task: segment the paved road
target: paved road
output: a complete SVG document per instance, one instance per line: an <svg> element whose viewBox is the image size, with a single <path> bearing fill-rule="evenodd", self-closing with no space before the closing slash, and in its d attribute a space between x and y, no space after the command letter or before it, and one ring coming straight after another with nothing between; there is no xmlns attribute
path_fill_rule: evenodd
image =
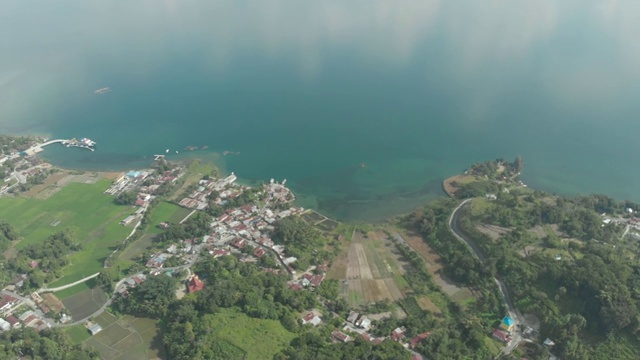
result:
<svg viewBox="0 0 640 360"><path fill-rule="evenodd" d="M97 273L93 274L77 281L66 285L54 288L42 288L36 291L37 293L50 292L55 292L63 290L74 286L94 278L98 276L101 273Z"/></svg>
<svg viewBox="0 0 640 360"><path fill-rule="evenodd" d="M514 320L513 332L512 340L502 349L501 353L510 354L517 346L522 339L518 326L522 323L520 314L513 305L507 288L502 279L494 278L495 283L497 284L510 317ZM473 254L484 265L486 258L481 250L473 240L460 231L458 223L461 210L469 204L473 200L471 199L465 200L454 209L449 219L449 228L453 235L459 240L465 243L470 249Z"/></svg>

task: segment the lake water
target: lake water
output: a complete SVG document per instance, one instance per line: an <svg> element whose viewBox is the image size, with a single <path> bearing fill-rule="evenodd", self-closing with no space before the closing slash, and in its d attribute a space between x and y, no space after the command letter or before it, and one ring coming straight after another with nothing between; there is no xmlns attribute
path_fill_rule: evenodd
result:
<svg viewBox="0 0 640 360"><path fill-rule="evenodd" d="M198 156L215 159L225 171L233 171L246 180L286 179L305 205L344 220L373 220L408 211L441 194L440 181L477 161L520 155L525 159L524 180L531 186L563 194L602 192L618 198L640 199L636 184L640 102L640 59L639 1L568 1L564 0L498 1L338 1L302 2L290 0L230 1L33 1L4 1L0 17L0 99L0 131L19 134L36 132L57 138L88 137L99 143L96 153L52 146L43 155L57 165L89 169L125 169L149 165L151 155L171 149L168 157ZM209 145L208 151L186 152L184 147ZM108 86L114 91L95 96L94 89ZM241 152L237 155L221 156L222 151Z"/></svg>

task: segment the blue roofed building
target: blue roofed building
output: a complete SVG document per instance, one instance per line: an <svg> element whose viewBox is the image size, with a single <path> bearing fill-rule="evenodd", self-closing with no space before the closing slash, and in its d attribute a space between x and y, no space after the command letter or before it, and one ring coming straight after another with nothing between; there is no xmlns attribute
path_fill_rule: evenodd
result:
<svg viewBox="0 0 640 360"><path fill-rule="evenodd" d="M513 319L511 317L507 316L505 316L502 320L500 324L500 328L507 331L511 331L515 323Z"/></svg>

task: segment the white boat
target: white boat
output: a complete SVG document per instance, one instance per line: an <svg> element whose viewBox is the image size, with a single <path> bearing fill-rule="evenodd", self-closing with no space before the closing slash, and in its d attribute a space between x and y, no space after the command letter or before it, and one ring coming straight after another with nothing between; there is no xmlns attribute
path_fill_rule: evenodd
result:
<svg viewBox="0 0 640 360"><path fill-rule="evenodd" d="M166 149L165 153L168 153L169 151L169 149Z"/></svg>
<svg viewBox="0 0 640 360"><path fill-rule="evenodd" d="M112 90L108 87L104 87L99 89L98 89L94 91L94 93L99 95L102 94L107 93L105 92L109 92Z"/></svg>
<svg viewBox="0 0 640 360"><path fill-rule="evenodd" d="M180 152L176 151L174 152L177 154Z"/></svg>

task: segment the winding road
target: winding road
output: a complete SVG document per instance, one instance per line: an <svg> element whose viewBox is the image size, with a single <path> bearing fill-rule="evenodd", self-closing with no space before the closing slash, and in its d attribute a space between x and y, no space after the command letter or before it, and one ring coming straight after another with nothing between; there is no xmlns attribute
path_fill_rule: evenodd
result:
<svg viewBox="0 0 640 360"><path fill-rule="evenodd" d="M519 330L519 325L523 323L521 314L517 311L512 302L507 288L503 281L498 278L493 278L500 291L509 315L514 321L512 340L502 349L501 353L510 354L517 345L523 340ZM460 213L462 209L469 205L472 199L465 200L454 209L449 219L448 227L452 234L459 240L466 244L470 249L473 255L483 264L486 262L486 258L475 242L461 231L458 224L460 217Z"/></svg>

